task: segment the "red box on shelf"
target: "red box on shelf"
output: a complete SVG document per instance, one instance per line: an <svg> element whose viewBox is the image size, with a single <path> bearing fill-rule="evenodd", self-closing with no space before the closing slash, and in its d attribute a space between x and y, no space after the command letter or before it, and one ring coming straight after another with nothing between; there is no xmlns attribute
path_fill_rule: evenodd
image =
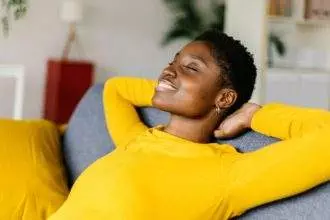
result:
<svg viewBox="0 0 330 220"><path fill-rule="evenodd" d="M68 122L71 116L77 105L85 93L92 84L93 80L94 65L92 63L85 61L57 60L49 60L47 63L47 73L45 93L44 112L44 118L48 120L52 121L58 124L64 124Z"/></svg>

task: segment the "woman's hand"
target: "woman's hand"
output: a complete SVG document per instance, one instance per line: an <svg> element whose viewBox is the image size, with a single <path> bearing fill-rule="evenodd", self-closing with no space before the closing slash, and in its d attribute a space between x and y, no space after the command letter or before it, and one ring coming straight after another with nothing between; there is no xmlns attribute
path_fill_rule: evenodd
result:
<svg viewBox="0 0 330 220"><path fill-rule="evenodd" d="M214 132L214 136L217 138L231 138L236 136L248 129L251 128L251 123L253 116L253 115L262 107L258 105L253 103L247 103L242 106L242 107L226 118L225 119Z"/></svg>

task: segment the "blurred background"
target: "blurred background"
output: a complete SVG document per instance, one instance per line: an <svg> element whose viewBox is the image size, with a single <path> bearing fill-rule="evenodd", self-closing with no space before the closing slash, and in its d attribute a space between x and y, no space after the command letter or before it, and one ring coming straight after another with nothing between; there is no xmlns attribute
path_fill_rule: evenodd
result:
<svg viewBox="0 0 330 220"><path fill-rule="evenodd" d="M279 101L292 104L330 109L330 43L330 1L326 0L150 0L131 1L127 0L96 0L92 1L82 0L1 0L0 8L0 117L29 118L49 118L61 123L65 123L86 90L95 83L102 83L109 77L120 75L140 76L155 79L178 50L202 31L210 27L216 27L242 41L254 53L259 75L254 101L261 103Z"/></svg>

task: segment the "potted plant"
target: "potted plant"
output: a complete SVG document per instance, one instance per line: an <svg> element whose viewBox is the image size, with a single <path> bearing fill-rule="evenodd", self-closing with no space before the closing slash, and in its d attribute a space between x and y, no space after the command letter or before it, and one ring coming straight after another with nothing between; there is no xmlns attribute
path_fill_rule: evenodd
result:
<svg viewBox="0 0 330 220"><path fill-rule="evenodd" d="M27 0L1 0L0 16L2 29L4 36L8 36L12 19L17 20L18 20L22 18L26 15L27 11Z"/></svg>
<svg viewBox="0 0 330 220"><path fill-rule="evenodd" d="M163 39L162 45L166 45L172 41L178 38L185 38L191 40L193 39L204 30L213 27L223 31L224 27L224 19L225 5L217 3L216 0L211 0L212 12L208 17L202 16L201 12L198 9L194 0L164 0L168 7L173 11L175 15L174 20L174 24L170 28Z"/></svg>
<svg viewBox="0 0 330 220"><path fill-rule="evenodd" d="M174 40L178 38L184 38L189 40L193 40L200 33L204 30L211 28L216 28L220 30L220 31L224 31L225 13L225 3L219 3L215 0L211 0L211 12L206 14L209 16L203 16L196 5L196 0L164 0L164 1L170 9L170 10L174 12L174 20L173 24L167 32L164 37L162 41L162 45L164 46L168 44ZM285 45L282 41L279 36L271 32L268 37L268 62L269 66L273 65L273 57L271 51L271 47L274 46L278 54L282 56L286 53Z"/></svg>

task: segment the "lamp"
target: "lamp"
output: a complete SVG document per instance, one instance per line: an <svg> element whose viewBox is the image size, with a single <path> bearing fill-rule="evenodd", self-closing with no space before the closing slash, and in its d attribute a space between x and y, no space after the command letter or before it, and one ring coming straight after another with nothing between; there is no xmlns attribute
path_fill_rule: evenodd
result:
<svg viewBox="0 0 330 220"><path fill-rule="evenodd" d="M83 19L83 8L80 0L64 0L59 14L62 21L66 22L69 26L68 33L61 60L53 59L48 60L47 65L47 73L45 91L44 113L43 117L58 124L67 124L77 105L90 86L92 85L94 76L94 65L92 62L85 60L68 60L68 56L73 43L78 44L76 29L76 24Z"/></svg>
<svg viewBox="0 0 330 220"><path fill-rule="evenodd" d="M76 41L77 36L76 29L76 24L80 21L82 20L83 14L82 5L80 1L74 0L71 0L63 2L60 14L61 19L65 22L69 24L69 30L68 35L63 51L62 55L62 59L64 60L68 59L68 56L70 52L72 44Z"/></svg>

